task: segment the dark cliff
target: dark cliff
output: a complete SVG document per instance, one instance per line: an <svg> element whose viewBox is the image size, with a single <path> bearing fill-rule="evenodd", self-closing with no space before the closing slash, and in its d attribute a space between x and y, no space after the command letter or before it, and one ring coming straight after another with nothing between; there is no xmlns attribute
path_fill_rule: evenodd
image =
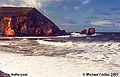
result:
<svg viewBox="0 0 120 77"><path fill-rule="evenodd" d="M21 7L0 7L0 36L47 36L62 35L66 34L67 33L63 30L60 30L53 22L42 14L36 9L35 8Z"/></svg>

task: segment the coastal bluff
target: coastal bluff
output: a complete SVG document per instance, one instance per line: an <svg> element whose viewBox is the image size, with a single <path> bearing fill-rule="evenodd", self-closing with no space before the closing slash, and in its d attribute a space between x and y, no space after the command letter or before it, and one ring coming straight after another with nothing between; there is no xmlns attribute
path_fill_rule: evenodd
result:
<svg viewBox="0 0 120 77"><path fill-rule="evenodd" d="M66 34L65 30L60 30L51 20L46 17L35 8L25 7L0 7L0 36L51 36L64 35Z"/></svg>

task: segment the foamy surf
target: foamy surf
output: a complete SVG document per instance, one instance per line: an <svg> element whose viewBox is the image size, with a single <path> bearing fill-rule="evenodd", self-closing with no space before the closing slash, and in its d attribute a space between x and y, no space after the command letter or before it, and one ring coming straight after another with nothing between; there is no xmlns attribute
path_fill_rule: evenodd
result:
<svg viewBox="0 0 120 77"><path fill-rule="evenodd" d="M113 63L111 64L120 66L120 62L119 58L120 54L120 43L114 42L72 42L74 43L70 42L64 42L66 43L58 42L52 42L41 40L37 40L38 43L43 45L54 46L57 48L55 49L61 50L59 51L65 53L62 51L70 51L68 52L70 53L66 54L66 57L79 58L87 59L91 61L99 61L97 62L102 61L108 63Z"/></svg>
<svg viewBox="0 0 120 77"><path fill-rule="evenodd" d="M68 42L64 43L60 42L52 42L41 40L35 40L40 44L47 45L60 46L68 46L74 44L72 42Z"/></svg>
<svg viewBox="0 0 120 77"><path fill-rule="evenodd" d="M38 63L42 60L42 63L46 60L45 65L48 66L52 67L52 69L51 69L48 67L45 67L48 69L49 68L50 70L52 73L53 68L58 67L53 71L58 71L54 73L65 75L68 77L70 76L69 73L67 74L60 72L59 71L58 69L61 69L61 72L62 71L66 72L67 71L72 72L71 76L75 76L77 77L81 76L82 77L82 74L79 72L83 72L83 70L88 72L92 72L94 70L101 73L103 70L104 74L106 72L111 72L120 73L120 58L119 60L120 52L120 45L119 38L118 34L117 36L112 34L112 35L107 34L107 36L101 35L92 36L78 37L65 37L67 36L55 37L39 38L35 38L29 39L32 37L28 38L16 39L14 40L0 41L0 50L4 51L17 53L25 55L24 56L24 59L26 61L21 61L23 58L17 58L15 57L17 62L21 63L23 66L25 62L30 64L29 68L31 66L30 62L31 62L35 65L37 65L38 66L31 68L34 69L38 68L41 64ZM6 62L2 62L2 58L0 59L1 63L3 63L3 67L0 68L3 70L4 70L7 63L7 61L10 61L10 60L6 60ZM12 68L15 66L9 67L9 63L7 67L9 68L4 71L13 71L17 69L12 70ZM42 70L42 72L44 72L47 71L46 73L49 73L49 71L46 70L44 71L45 66L41 66ZM18 65L14 63L13 64L13 60L11 60L11 62L10 63L16 66ZM39 75L41 76L45 76L46 74L44 73L42 74ZM69 66L67 67L66 68L69 70L64 69L65 67L65 66ZM53 74L49 76L55 76L57 75ZM24 68L24 69L28 70L31 70L27 68ZM40 72L40 70L36 71L34 72ZM28 73L32 76L30 71ZM72 73L73 71L77 72L76 73ZM77 70L77 69L82 68L79 70ZM87 69L83 69L83 67L85 68ZM72 68L72 70L70 69L68 68ZM26 64L25 66L22 67L26 67ZM59 62L60 64L60 65L58 64ZM53 66L50 65L54 64L53 65ZM61 68L61 67L64 68L62 69ZM113 37L116 36L115 38ZM21 71L23 70L18 70ZM43 60L41 59L45 59ZM19 61L17 60L21 60ZM54 65L55 63L55 67ZM26 60L25 59L26 57ZM37 76L37 73L36 74Z"/></svg>
<svg viewBox="0 0 120 77"><path fill-rule="evenodd" d="M81 37L92 36L103 35L98 33L97 33L90 35L83 34L72 32L74 33L71 33L70 37Z"/></svg>
<svg viewBox="0 0 120 77"><path fill-rule="evenodd" d="M83 74L84 73L104 73L102 74L106 73L110 73L114 71L109 67L108 67L106 63L100 62L93 62L80 59L66 58L55 57L39 56L26 56L10 54L3 54L2 52L2 57L0 53L0 69L1 70L11 75L11 73L13 74L17 73L18 74L26 74L28 75L24 77L75 77L73 76L78 77L84 77ZM20 76L18 77L22 77L24 76ZM13 76L11 77L16 77L14 76ZM5 56L7 57L4 57Z"/></svg>

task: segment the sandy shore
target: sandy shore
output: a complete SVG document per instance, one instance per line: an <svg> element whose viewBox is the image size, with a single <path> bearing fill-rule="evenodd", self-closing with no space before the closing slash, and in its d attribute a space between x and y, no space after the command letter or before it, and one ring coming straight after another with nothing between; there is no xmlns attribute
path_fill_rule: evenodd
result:
<svg viewBox="0 0 120 77"><path fill-rule="evenodd" d="M14 77L90 77L88 76L83 76L83 73L95 73L93 74L102 73L113 73L113 71L114 70L110 69L109 65L105 64L107 63L101 62L96 62L88 61L80 59L67 58L57 57L38 56L24 56L20 54L16 54L0 51L0 70L9 74L16 74L14 73L21 74L27 74L27 76L11 76Z"/></svg>

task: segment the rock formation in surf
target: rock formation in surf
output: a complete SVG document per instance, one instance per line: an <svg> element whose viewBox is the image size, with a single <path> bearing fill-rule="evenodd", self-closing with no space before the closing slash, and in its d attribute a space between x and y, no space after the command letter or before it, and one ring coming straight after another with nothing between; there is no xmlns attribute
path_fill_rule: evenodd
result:
<svg viewBox="0 0 120 77"><path fill-rule="evenodd" d="M80 34L86 34L86 31L88 30L85 29L81 31Z"/></svg>
<svg viewBox="0 0 120 77"><path fill-rule="evenodd" d="M0 36L51 36L60 35L64 35L66 34L65 30L60 30L51 20L46 17L36 9L35 8L23 7L0 7Z"/></svg>
<svg viewBox="0 0 120 77"><path fill-rule="evenodd" d="M87 28L86 35L90 35L95 34L95 28L89 28L88 30Z"/></svg>
<svg viewBox="0 0 120 77"><path fill-rule="evenodd" d="M88 29L87 30L85 29L80 32L80 34L84 34L89 35L95 34L95 28L90 28Z"/></svg>

